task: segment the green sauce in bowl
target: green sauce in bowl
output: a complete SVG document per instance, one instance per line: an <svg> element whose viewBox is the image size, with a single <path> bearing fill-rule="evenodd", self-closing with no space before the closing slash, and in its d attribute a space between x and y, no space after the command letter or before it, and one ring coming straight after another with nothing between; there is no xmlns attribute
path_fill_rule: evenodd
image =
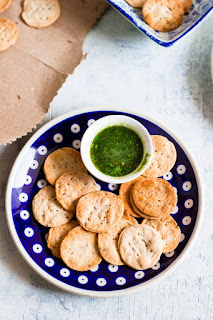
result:
<svg viewBox="0 0 213 320"><path fill-rule="evenodd" d="M90 156L93 163L96 168L100 171L106 175L114 177L119 177L127 175L136 170L141 163L144 153L144 149L142 141L138 134L133 130L124 126L120 125L114 125L106 128L99 132L95 137L91 145L90 152Z"/></svg>

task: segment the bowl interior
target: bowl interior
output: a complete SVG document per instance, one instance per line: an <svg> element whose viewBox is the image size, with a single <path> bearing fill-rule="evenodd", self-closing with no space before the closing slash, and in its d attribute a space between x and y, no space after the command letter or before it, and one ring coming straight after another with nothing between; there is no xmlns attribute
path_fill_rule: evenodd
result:
<svg viewBox="0 0 213 320"><path fill-rule="evenodd" d="M88 110L77 113L66 115L62 118L52 121L39 130L28 142L17 159L12 170L7 189L6 209L9 226L12 236L19 250L28 263L42 276L52 283L71 292L96 296L104 296L117 295L135 291L161 277L170 270L176 262L181 260L193 238L200 215L200 200L198 192L199 187L194 169L189 156L187 156L182 146L166 131L154 123L139 116L119 111L102 111L98 109L88 112ZM91 271L79 272L69 269L62 261L54 257L47 247L45 238L48 230L35 221L32 212L32 200L35 194L47 184L43 171L43 163L48 154L60 147L73 147L79 150L82 137L86 129L95 121L106 115L116 115L114 114L126 115L132 117L144 125L151 134L163 135L175 144L177 152L177 160L173 170L163 177L167 180L177 189L178 197L178 203L172 214L181 229L181 241L177 248L171 253L162 255L160 260L153 268L143 271L137 271L125 266L113 266L104 261ZM113 192L118 194L120 186L110 183L105 183L96 179L100 189Z"/></svg>
<svg viewBox="0 0 213 320"><path fill-rule="evenodd" d="M176 29L170 32L165 33L156 31L149 26L149 25L145 23L142 16L142 12L140 8L134 8L128 4L125 0L107 0L107 2L115 8L119 12L137 27L137 28L155 41L162 45L167 46L171 45L185 34L196 26L213 8L213 2L208 0L193 0L193 3L188 13L184 15L183 23Z"/></svg>
<svg viewBox="0 0 213 320"><path fill-rule="evenodd" d="M144 172L149 165L153 151L152 143L150 135L146 129L141 123L130 117L118 115L113 115L111 116L107 116L100 119L93 123L85 132L81 141L81 153L82 159L89 172L102 181L106 182L117 183L121 183L126 182L132 180L136 178ZM115 125L121 125L129 128L136 132L141 139L143 144L144 150L143 157L141 160L140 164L134 171L127 175L119 177L115 177L106 175L99 171L94 165L91 159L90 154L90 149L93 141L96 135L105 128Z"/></svg>

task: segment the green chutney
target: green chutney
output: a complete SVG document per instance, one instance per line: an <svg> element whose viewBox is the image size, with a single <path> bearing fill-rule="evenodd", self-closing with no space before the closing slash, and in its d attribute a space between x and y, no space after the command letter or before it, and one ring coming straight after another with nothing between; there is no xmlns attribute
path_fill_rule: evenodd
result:
<svg viewBox="0 0 213 320"><path fill-rule="evenodd" d="M110 176L119 177L124 176L134 171L140 164L143 157L144 150L143 145L141 139L135 131L131 129L121 125L114 125L106 128L99 132L94 139L91 146L90 151L90 156L93 163L98 170L105 174Z"/></svg>

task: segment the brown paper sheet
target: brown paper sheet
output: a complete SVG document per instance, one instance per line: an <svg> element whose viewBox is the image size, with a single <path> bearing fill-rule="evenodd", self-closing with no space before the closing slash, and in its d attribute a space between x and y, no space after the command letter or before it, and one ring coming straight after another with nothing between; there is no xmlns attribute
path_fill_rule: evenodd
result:
<svg viewBox="0 0 213 320"><path fill-rule="evenodd" d="M41 122L48 110L51 102L65 80L68 74L72 74L74 70L83 58L82 46L85 38L90 29L108 6L104 0L61 0L61 16L54 24L46 28L39 29L31 28L24 23L21 18L23 0L14 0L9 8L0 14L0 17L5 17L10 19L17 25L19 32L19 37L14 47L0 53L0 145L9 143L26 134L32 130L37 124Z"/></svg>

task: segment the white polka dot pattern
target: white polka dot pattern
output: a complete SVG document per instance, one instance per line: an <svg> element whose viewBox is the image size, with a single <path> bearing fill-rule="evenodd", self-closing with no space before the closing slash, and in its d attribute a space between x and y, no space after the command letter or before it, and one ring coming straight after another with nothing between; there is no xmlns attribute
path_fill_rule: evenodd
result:
<svg viewBox="0 0 213 320"><path fill-rule="evenodd" d="M42 252L43 249L41 245L39 244L34 244L33 247L33 251L38 254Z"/></svg>
<svg viewBox="0 0 213 320"><path fill-rule="evenodd" d="M108 187L110 191L114 191L117 190L118 186L119 185L115 184L110 183L109 182Z"/></svg>
<svg viewBox="0 0 213 320"><path fill-rule="evenodd" d="M135 276L136 279L142 279L145 275L146 274L142 271L137 271L134 276Z"/></svg>
<svg viewBox="0 0 213 320"><path fill-rule="evenodd" d="M70 273L69 269L65 268L63 268L60 270L60 274L61 276L67 278L65 277L69 277Z"/></svg>
<svg viewBox="0 0 213 320"><path fill-rule="evenodd" d="M53 140L57 143L61 143L63 140L63 136L60 134L58 133L53 136Z"/></svg>
<svg viewBox="0 0 213 320"><path fill-rule="evenodd" d="M187 217L184 217L182 221L183 225L189 225L191 222L191 217L189 216L185 216Z"/></svg>
<svg viewBox="0 0 213 320"><path fill-rule="evenodd" d="M98 278L96 282L97 285L101 287L105 286L107 282L106 281L104 278Z"/></svg>
<svg viewBox="0 0 213 320"><path fill-rule="evenodd" d="M79 276L78 278L78 282L82 284L86 284L88 282L88 278L85 276Z"/></svg>
<svg viewBox="0 0 213 320"><path fill-rule="evenodd" d="M29 212L27 210L23 210L20 212L20 216L22 220L27 220L30 216Z"/></svg>
<svg viewBox="0 0 213 320"><path fill-rule="evenodd" d="M28 195L25 193L23 192L19 194L19 198L20 202L25 203L23 202L27 202L28 198Z"/></svg>
<svg viewBox="0 0 213 320"><path fill-rule="evenodd" d="M118 277L116 280L116 284L119 285L124 285L126 283L126 279L123 277Z"/></svg>
<svg viewBox="0 0 213 320"><path fill-rule="evenodd" d="M184 204L185 208L189 209L193 207L193 200L191 199L187 199L189 200L186 200Z"/></svg>
<svg viewBox="0 0 213 320"><path fill-rule="evenodd" d="M37 186L41 189L47 186L47 181L43 179L42 179L37 182Z"/></svg>
<svg viewBox="0 0 213 320"><path fill-rule="evenodd" d="M25 227L24 233L26 237L32 237L34 234L34 230L32 228L28 227L26 229Z"/></svg>
<svg viewBox="0 0 213 320"><path fill-rule="evenodd" d="M46 146L42 145L37 149L39 150L37 150L40 155L46 155L47 154L47 150Z"/></svg>
<svg viewBox="0 0 213 320"><path fill-rule="evenodd" d="M80 126L77 124L73 124L71 127L71 132L74 133L78 133L80 130Z"/></svg>
<svg viewBox="0 0 213 320"><path fill-rule="evenodd" d="M75 149L80 149L81 143L81 141L79 140L74 140L72 144Z"/></svg>
<svg viewBox="0 0 213 320"><path fill-rule="evenodd" d="M118 266L112 265L110 264L108 267L109 271L112 272L117 272L119 268Z"/></svg>
<svg viewBox="0 0 213 320"><path fill-rule="evenodd" d="M177 173L180 175L184 174L186 171L186 167L183 165L179 165L177 168Z"/></svg>
<svg viewBox="0 0 213 320"><path fill-rule="evenodd" d="M51 258L46 258L44 262L47 267L53 267L53 266L55 263L53 259Z"/></svg>
<svg viewBox="0 0 213 320"><path fill-rule="evenodd" d="M166 180L171 180L173 177L172 172L168 172L167 174L163 175L163 178Z"/></svg>

